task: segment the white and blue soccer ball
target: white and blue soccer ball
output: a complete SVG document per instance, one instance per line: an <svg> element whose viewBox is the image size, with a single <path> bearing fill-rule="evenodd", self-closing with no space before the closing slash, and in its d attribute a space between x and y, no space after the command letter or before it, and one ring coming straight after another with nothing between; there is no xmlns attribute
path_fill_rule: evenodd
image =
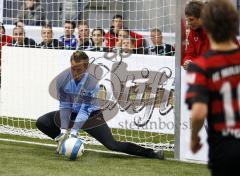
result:
<svg viewBox="0 0 240 176"><path fill-rule="evenodd" d="M71 160L75 160L79 157L82 156L82 155L84 151L84 145L82 140L78 138L75 138L71 137L67 139L66 139L62 145L61 151L62 155L66 156Z"/></svg>

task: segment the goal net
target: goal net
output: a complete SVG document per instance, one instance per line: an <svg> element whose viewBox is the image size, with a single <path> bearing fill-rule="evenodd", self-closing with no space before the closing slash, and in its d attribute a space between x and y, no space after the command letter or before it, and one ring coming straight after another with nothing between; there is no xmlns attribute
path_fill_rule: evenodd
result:
<svg viewBox="0 0 240 176"><path fill-rule="evenodd" d="M65 69L69 67L69 58L74 50L85 50L90 57L90 62L108 76L100 78L105 101L106 99L115 102L107 106L105 113L109 118L108 123L116 140L134 142L152 148L173 151L174 147L174 85L175 63L174 59L176 16L176 0L75 0L2 0L0 4L0 16L1 28L5 29L0 32L1 62L0 117L0 133L18 135L44 139L48 137L36 129L35 123L37 118L45 113L58 109L58 102L50 95L49 86L53 79ZM66 21L76 22L76 27L68 40ZM85 133L81 131L81 135L88 143L99 144ZM50 32L49 36L42 30L47 23L50 27ZM51 46L47 44L48 38L55 39L56 44L51 40ZM93 72L97 77L101 73ZM81 32L88 27L89 31ZM114 83L115 89L111 88ZM117 108L115 112L113 106Z"/></svg>

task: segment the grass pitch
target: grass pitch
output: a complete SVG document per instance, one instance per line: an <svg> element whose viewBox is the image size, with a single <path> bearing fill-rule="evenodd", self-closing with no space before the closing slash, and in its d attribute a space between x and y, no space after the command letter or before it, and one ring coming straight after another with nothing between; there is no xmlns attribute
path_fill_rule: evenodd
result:
<svg viewBox="0 0 240 176"><path fill-rule="evenodd" d="M210 175L206 165L198 164L193 164L176 161L168 160L163 161L154 159L150 159L139 157L94 152L92 151L86 151L82 157L75 161L70 161L66 158L56 156L55 149L56 148L38 145L26 144L16 142L0 141L0 149L1 153L0 162L0 175L3 176L74 176L78 175L85 176L131 176L182 176L206 176ZM0 138L8 138L18 140L25 140L46 143L50 143L55 144L52 141L26 138L16 136L12 136L0 134ZM91 148L96 149L96 146L90 146L84 145L87 149ZM171 157L173 153L167 153L167 157Z"/></svg>

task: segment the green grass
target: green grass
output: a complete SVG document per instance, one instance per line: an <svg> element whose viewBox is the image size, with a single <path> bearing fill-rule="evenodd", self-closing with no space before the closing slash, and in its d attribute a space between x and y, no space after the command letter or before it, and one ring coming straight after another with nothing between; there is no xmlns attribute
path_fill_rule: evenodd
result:
<svg viewBox="0 0 240 176"><path fill-rule="evenodd" d="M163 161L154 159L148 159L140 157L99 153L91 151L86 151L82 157L75 161L70 161L63 157L57 157L55 154L55 148L43 146L10 142L0 141L0 149L1 153L0 162L0 175L3 176L74 176L78 175L87 176L119 176L123 175L126 176L130 175L145 176L196 176L208 176L209 172L206 165L185 163L183 162L168 160ZM33 140L33 139L24 137L4 135L1 133L0 138L7 138L19 140ZM35 142L50 143L54 143L50 140L44 140L34 139ZM89 146L84 146L88 149L97 147L96 146ZM171 154L167 153L169 157Z"/></svg>

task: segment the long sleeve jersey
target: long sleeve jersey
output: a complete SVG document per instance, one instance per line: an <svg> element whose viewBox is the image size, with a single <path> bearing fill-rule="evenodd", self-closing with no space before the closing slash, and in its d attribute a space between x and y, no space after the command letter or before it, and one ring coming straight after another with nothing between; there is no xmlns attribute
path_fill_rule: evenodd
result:
<svg viewBox="0 0 240 176"><path fill-rule="evenodd" d="M84 121L86 121L91 113L91 112L96 111L100 109L99 103L97 99L98 92L99 90L99 86L96 79L91 75L87 73L83 74L82 80L78 81L74 80L72 74L71 69L69 69L60 74L57 80L57 92L60 104L59 106L60 110L70 110L67 112L72 113L77 113L77 118L76 116L75 122ZM70 114L65 114L66 118L70 116Z"/></svg>

